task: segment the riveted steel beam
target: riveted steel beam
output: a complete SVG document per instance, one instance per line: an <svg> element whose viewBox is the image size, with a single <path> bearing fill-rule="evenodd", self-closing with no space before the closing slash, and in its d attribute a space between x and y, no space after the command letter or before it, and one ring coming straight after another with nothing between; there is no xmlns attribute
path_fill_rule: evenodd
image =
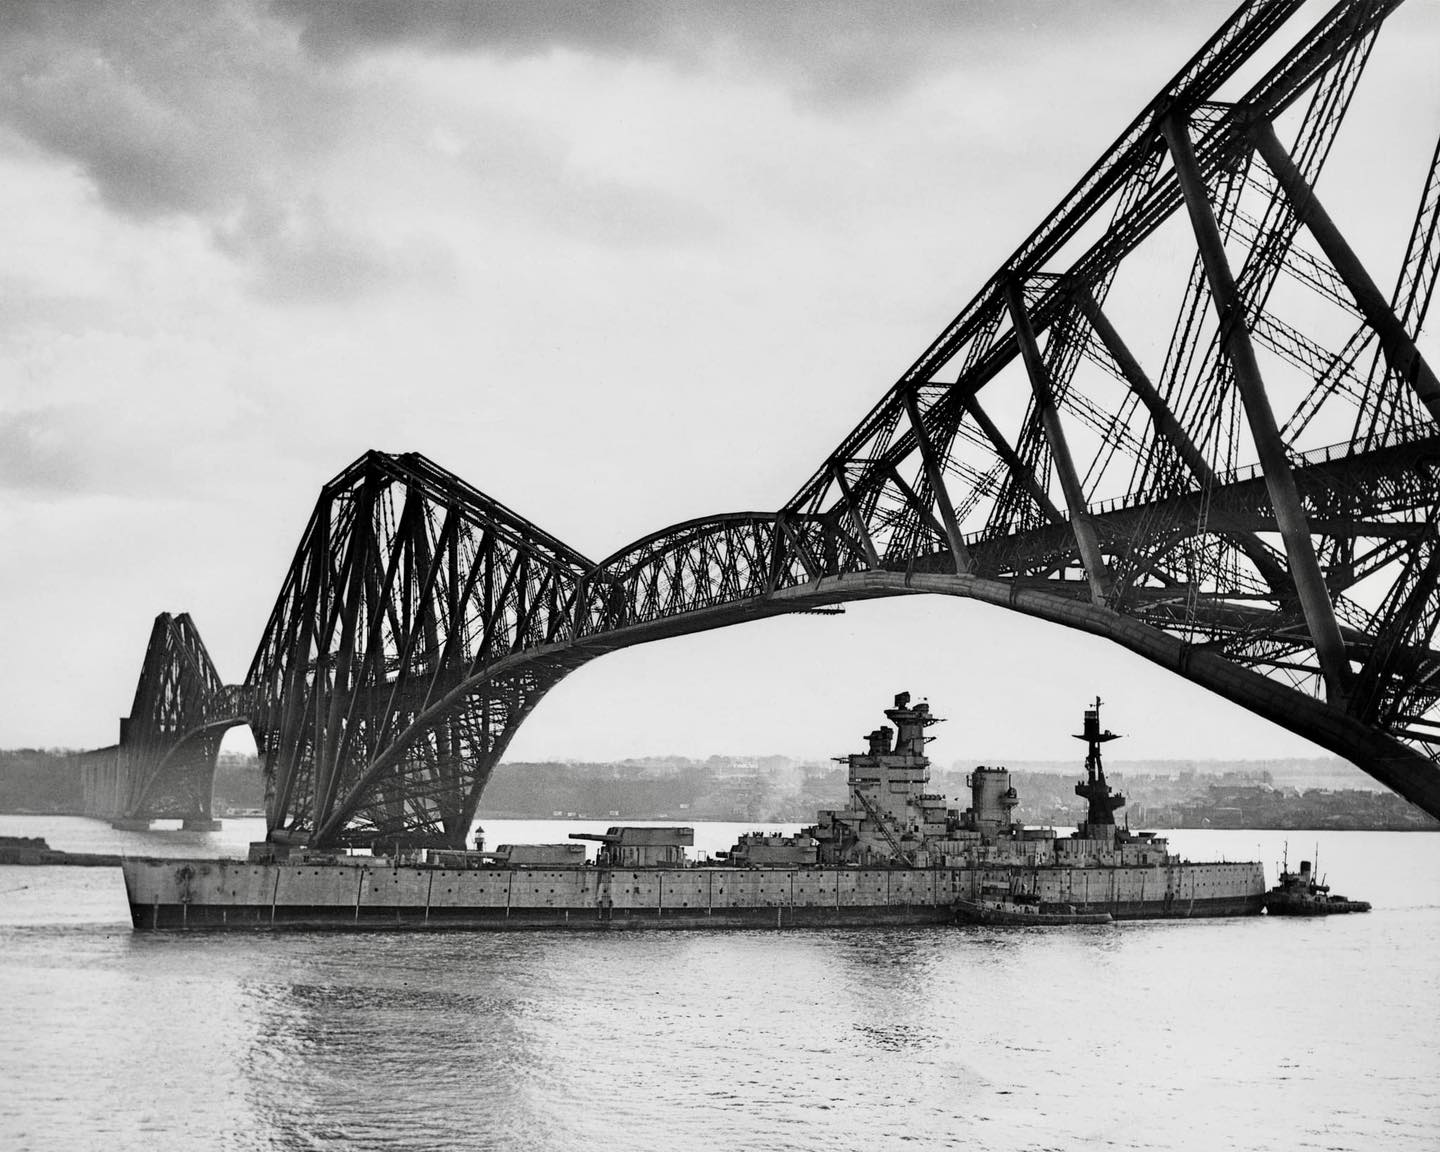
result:
<svg viewBox="0 0 1440 1152"><path fill-rule="evenodd" d="M971 571L972 562L960 531L943 472L933 445L927 433L912 389L906 388L904 392L905 410L915 436L926 476L939 508L943 525L943 534L950 548L957 575Z"/></svg>
<svg viewBox="0 0 1440 1152"><path fill-rule="evenodd" d="M833 476L842 494L847 515L869 565L873 569L878 569L881 565L879 557L865 521L858 508L852 491L845 478L842 465L836 464L833 468Z"/></svg>
<svg viewBox="0 0 1440 1152"><path fill-rule="evenodd" d="M1114 361L1130 389L1145 406L1157 431L1173 449L1203 489L1212 490L1217 479L1214 471L1174 415L1087 287L1081 286L1076 295L1078 305ZM1272 588L1293 589L1293 583L1268 549L1260 541L1243 537L1238 543Z"/></svg>
<svg viewBox="0 0 1440 1152"><path fill-rule="evenodd" d="M944 527L936 518L931 510L914 489L904 479L895 467L887 465L887 473L907 503L915 512L942 540L946 535Z"/></svg>
<svg viewBox="0 0 1440 1152"><path fill-rule="evenodd" d="M1081 285L1076 293L1076 302L1114 361L1130 389L1144 405L1157 431L1173 449L1194 477L1204 486L1210 486L1216 480L1214 471L1174 415L1130 350L1109 320L1087 286Z"/></svg>
<svg viewBox="0 0 1440 1152"><path fill-rule="evenodd" d="M961 396L961 403L965 411L976 423L1017 482L1028 492L1045 515L1053 523L1064 523L1065 519L1038 481L1030 467L1022 460L974 396Z"/></svg>
<svg viewBox="0 0 1440 1152"><path fill-rule="evenodd" d="M1026 310L1020 283L1011 281L1006 290L1006 298L1043 428L1067 503L1073 535L1092 590L1092 598L1097 605L1107 603L1113 593L1113 583L1087 512L1087 503L1059 417L1049 373L1039 350L1035 334Z"/></svg>
<svg viewBox="0 0 1440 1152"><path fill-rule="evenodd" d="M1257 335L1299 364L1323 364L1331 351L1268 309L1268 283L1297 226L1288 205L1296 184L1276 194L1269 180L1231 181L1246 261L1225 284L1224 252L1198 218L1209 178L1228 180L1253 149L1247 118L1274 119L1309 91L1316 94L1293 152L1311 185L1371 40L1395 0L1341 0L1296 39L1286 24L1300 0L1250 0L1140 114L1107 154L857 426L780 515L735 513L664 528L597 565L422 457L369 452L326 485L247 677L271 779L270 824L334 843L410 834L462 839L486 780L516 727L557 679L590 658L625 646L849 600L930 591L966 595L1109 637L1348 757L1435 811L1438 747L1406 748L1398 742L1439 724L1433 634L1440 566L1417 530L1435 523L1440 432L1392 423L1337 453L1288 461L1241 323L1254 310ZM1184 205L1197 232L1203 274L1183 313L1188 332L1202 333L1205 283L1222 320L1222 370L1151 384L1098 306L1121 261ZM1158 434L1144 445L1129 438L1130 397L1115 414L1068 382L1074 343L1045 370L1035 333L1074 322L1090 291L1089 323ZM1408 260L1392 312L1413 345L1434 271ZM1235 104L1215 105L1222 88L1283 27L1282 59ZM199 651L182 644L157 665L154 700L178 700L195 674ZM1259 469L1235 468L1232 397L1238 392L1262 457ZM155 771L191 761L229 718L209 711ZM1115 478L1109 462L1131 466L1130 488L1102 507L1084 507L1089 477ZM1012 448L988 417L1018 401L1034 412ZM1322 277L1330 298L1377 294L1341 269ZM1335 590L1391 581L1381 609ZM1328 703L1289 689L1295 674L1324 676ZM1097 605L1095 579L1109 564L1125 593ZM1277 551L1252 533L1279 531L1301 592L1294 592ZM1073 411L1102 437L1089 461L1069 417ZM1346 713L1344 678L1353 660L1367 669ZM966 541L959 527L990 508L986 533ZM1052 465L1065 491L1066 517L1048 496ZM1150 451L1164 452L1165 485L1153 486ZM1050 456L1044 468L1028 459L1043 431ZM1186 124L1189 165L1172 138L1176 121ZM1269 198L1259 220L1248 218L1246 196ZM1385 355L1395 364L1407 353L1391 332ZM1026 362L1027 382L1004 370L1017 355ZM190 713L159 714L167 734ZM985 396L1015 383L1028 395ZM1422 253L1430 225L1416 224Z"/></svg>
<svg viewBox="0 0 1440 1152"><path fill-rule="evenodd" d="M820 561L814 557L807 543L800 535L792 523L789 515L782 512L778 520L782 534L811 579L819 579L824 573L824 569Z"/></svg>
<svg viewBox="0 0 1440 1152"><path fill-rule="evenodd" d="M1328 700L1344 708L1352 678L1330 596L1324 581L1285 447L1281 438L1248 333L1244 303L1235 284L1205 184L1191 144L1188 128L1182 119L1171 114L1162 125L1204 266L1220 328L1220 338L1233 372L1263 472L1305 618L1324 674Z"/></svg>
<svg viewBox="0 0 1440 1152"><path fill-rule="evenodd" d="M1354 297L1366 320L1378 335L1382 349L1393 370L1419 397L1435 422L1440 423L1440 381L1389 304L1279 140L1270 121L1261 117L1251 124L1249 136L1281 186L1296 213L1314 237Z"/></svg>

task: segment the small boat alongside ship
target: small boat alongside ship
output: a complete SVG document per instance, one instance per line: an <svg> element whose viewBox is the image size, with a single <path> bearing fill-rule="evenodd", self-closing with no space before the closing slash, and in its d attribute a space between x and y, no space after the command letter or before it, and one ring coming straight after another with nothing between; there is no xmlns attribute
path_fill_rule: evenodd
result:
<svg viewBox="0 0 1440 1152"><path fill-rule="evenodd" d="M891 724L871 731L865 751L848 755L848 804L818 813L817 823L792 836L750 833L714 859L692 860L693 828L614 827L604 834L571 834L600 842L592 862L581 844L501 845L496 851L420 848L381 855L350 854L269 840L252 846L250 860L127 859L122 869L136 929L411 928L461 927L470 929L857 926L964 923L1044 925L1259 914L1266 898L1263 866L1257 862L1190 862L1170 853L1165 838L1116 826L1115 813L1125 802L1106 782L1100 748L1116 735L1100 728L1100 700L1084 712L1085 775L1074 790L1088 805L1076 831L1066 836L1012 820L1018 797L1007 768L981 765L969 775L970 806L962 811L931 790L926 730L940 720L904 692L885 713Z"/></svg>
<svg viewBox="0 0 1440 1152"><path fill-rule="evenodd" d="M1043 904L1037 897L1015 894L969 901L958 897L954 902L956 922L996 926L1052 926L1086 924L1110 924L1114 918L1109 912L1087 912L1078 910L1071 904Z"/></svg>

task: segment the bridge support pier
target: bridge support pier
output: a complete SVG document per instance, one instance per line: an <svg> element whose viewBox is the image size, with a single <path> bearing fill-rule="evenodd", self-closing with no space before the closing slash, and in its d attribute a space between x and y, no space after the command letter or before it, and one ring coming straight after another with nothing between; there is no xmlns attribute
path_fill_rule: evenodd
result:
<svg viewBox="0 0 1440 1152"><path fill-rule="evenodd" d="M154 821L147 817L138 817L132 818L118 817L110 819L110 826L117 831L146 832L151 831ZM211 832L220 831L222 827L222 820L202 816L183 818L181 830L187 832Z"/></svg>
<svg viewBox="0 0 1440 1152"><path fill-rule="evenodd" d="M152 821L148 818L121 818L113 818L109 821L111 828L118 831L149 832Z"/></svg>
<svg viewBox="0 0 1440 1152"><path fill-rule="evenodd" d="M205 817L193 817L184 819L181 830L189 832L193 831L208 832L220 831L222 827L222 820Z"/></svg>

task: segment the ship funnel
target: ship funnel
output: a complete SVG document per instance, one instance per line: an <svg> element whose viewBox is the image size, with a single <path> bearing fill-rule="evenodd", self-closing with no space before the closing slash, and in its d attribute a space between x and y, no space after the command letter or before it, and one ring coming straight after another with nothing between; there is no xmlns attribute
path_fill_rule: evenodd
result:
<svg viewBox="0 0 1440 1152"><path fill-rule="evenodd" d="M970 778L972 793L972 811L977 822L993 822L1001 827L1008 827L1012 821L1012 813L1018 802L1018 795L1012 786L1008 768L981 766L973 771Z"/></svg>

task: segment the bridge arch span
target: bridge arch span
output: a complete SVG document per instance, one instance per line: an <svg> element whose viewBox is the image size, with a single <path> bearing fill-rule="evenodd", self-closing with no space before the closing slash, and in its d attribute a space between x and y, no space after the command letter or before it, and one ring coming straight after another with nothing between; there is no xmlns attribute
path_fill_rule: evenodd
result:
<svg viewBox="0 0 1440 1152"><path fill-rule="evenodd" d="M463 704L465 699L489 683L529 673L544 681L546 691L573 670L606 653L641 644L783 614L860 600L907 596L936 595L971 599L1104 638L1345 758L1427 811L1440 810L1440 787L1428 759L1401 742L1327 706L1322 702L1152 627L1090 603L1020 587L1007 582L951 574L871 571L832 576L779 590L762 600L703 607L681 615L626 625L599 636L584 637L509 656L460 683L434 702L369 766L314 835L322 842L338 834L373 785L401 760L408 742Z"/></svg>
<svg viewBox="0 0 1440 1152"><path fill-rule="evenodd" d="M1418 343L1440 274L1440 149L1431 136L1402 141L1427 155L1412 226L1386 229L1395 286L1378 285L1322 205L1339 134L1393 4L1346 0L1317 15L1289 1L1243 4L1164 87L775 513L740 513L684 522L649 535L597 563L420 455L368 452L322 488L244 683L273 794L271 829L331 841L362 838L462 839L491 768L537 700L574 667L619 647L858 598L932 593L973 598L1106 638L1349 759L1435 815L1440 809L1440 382ZM1178 299L1168 343L1143 362L1126 339ZM1154 291L1157 267L1173 273L1177 292Z"/></svg>
<svg viewBox="0 0 1440 1152"><path fill-rule="evenodd" d="M133 802L133 813L135 818L177 818L201 822L213 820L214 781L224 734L230 730L249 723L248 717L236 715L207 721L180 735L153 765L142 768L137 772L139 789Z"/></svg>
<svg viewBox="0 0 1440 1152"><path fill-rule="evenodd" d="M212 820L214 773L224 731L247 721L249 695L244 689L224 684L189 613L164 613L154 619L129 716L121 719L118 745L86 764L86 814L118 820L144 822L154 819L177 819L204 824Z"/></svg>

